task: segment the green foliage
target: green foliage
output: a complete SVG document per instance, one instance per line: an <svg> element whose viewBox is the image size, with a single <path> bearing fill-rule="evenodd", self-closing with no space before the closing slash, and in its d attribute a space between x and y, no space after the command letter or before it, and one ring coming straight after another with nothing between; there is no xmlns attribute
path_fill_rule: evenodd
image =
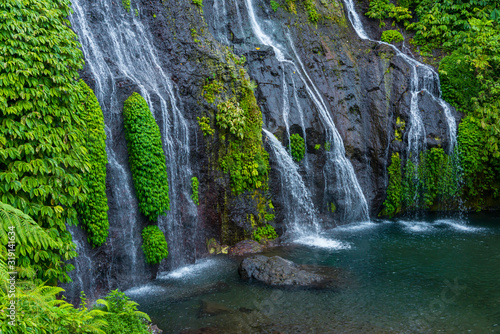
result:
<svg viewBox="0 0 500 334"><path fill-rule="evenodd" d="M29 216L7 204L0 202L0 332L16 334L33 333L62 333L66 334L81 333L106 333L102 330L106 324L95 317L99 315L101 311L89 311L83 306L79 310L62 300L58 300L57 296L64 291L63 288L47 286L41 280L36 278L36 263L47 255L47 250L61 247L62 243L55 234L42 228ZM13 300L16 302L16 315L14 325L8 323L14 319L9 317L10 312L8 308ZM26 265L22 260L28 252L36 255L36 260ZM9 272L18 272L15 282L15 291L11 288ZM63 271L58 267L58 272L51 274L56 276Z"/></svg>
<svg viewBox="0 0 500 334"><path fill-rule="evenodd" d="M388 43L397 43L403 41L404 39L402 35L399 31L395 30L387 30L383 32L381 38L382 41Z"/></svg>
<svg viewBox="0 0 500 334"><path fill-rule="evenodd" d="M328 142L325 142L324 146L326 151L330 151L331 150L331 146L330 142L326 141Z"/></svg>
<svg viewBox="0 0 500 334"><path fill-rule="evenodd" d="M192 177L191 180L192 189L192 193L191 197L193 201L196 205L199 205L199 181L197 177Z"/></svg>
<svg viewBox="0 0 500 334"><path fill-rule="evenodd" d="M202 94L205 99L208 103L214 103L216 98L220 93L224 91L224 87L222 83L220 81L214 80L210 81L207 77L207 84L204 85L202 90Z"/></svg>
<svg viewBox="0 0 500 334"><path fill-rule="evenodd" d="M253 231L253 239L258 242L260 242L262 238L263 239L272 240L276 239L278 236L273 226L267 224L264 226L260 227Z"/></svg>
<svg viewBox="0 0 500 334"><path fill-rule="evenodd" d="M122 0L122 4L124 8L124 10L125 8L127 12L130 12L131 4L130 0Z"/></svg>
<svg viewBox="0 0 500 334"><path fill-rule="evenodd" d="M66 281L70 280L65 272L74 268L67 261L76 256L70 234L66 229L66 224L77 224L77 213L73 206L84 199L87 189L82 180L82 174L88 171L89 167L81 131L82 122L77 115L82 111L83 106L79 103L82 97L76 79L84 63L80 46L67 18L71 12L69 0L53 1L46 0L28 1L5 0L0 2L0 181L0 200L28 214L44 229L56 237L61 244L60 248L47 248L43 256L35 262L33 253L21 254L20 265L26 267L32 264L39 277L54 285L57 280Z"/></svg>
<svg viewBox="0 0 500 334"><path fill-rule="evenodd" d="M403 133L405 129L405 123L403 119L402 121L398 115L396 122L395 137L396 142L397 141L402 141Z"/></svg>
<svg viewBox="0 0 500 334"><path fill-rule="evenodd" d="M428 209L440 205L445 206L454 204L460 194L458 184L459 176L458 167L453 158L444 153L443 148L433 148L420 154L418 164L416 164L409 158L404 167L404 174L401 170L401 160L398 153L393 153L391 160L391 164L388 169L389 175L389 185L387 191L387 198L384 204L384 208L380 215L392 217L404 211L409 211L417 209Z"/></svg>
<svg viewBox="0 0 500 334"><path fill-rule="evenodd" d="M291 154L295 161L299 162L304 158L305 152L305 142L303 138L299 135L301 134L292 134L290 137L290 142Z"/></svg>
<svg viewBox="0 0 500 334"><path fill-rule="evenodd" d="M215 133L215 129L212 129L210 126L210 121L208 117L197 117L198 125L199 123L200 128L205 136L209 135L213 135Z"/></svg>
<svg viewBox="0 0 500 334"><path fill-rule="evenodd" d="M148 327L144 320L151 321L147 314L139 311L137 309L138 304L133 301L122 292L117 290L113 290L103 299L96 300L95 310L99 310L104 313L100 318L108 324L106 328L106 334L149 334Z"/></svg>
<svg viewBox="0 0 500 334"><path fill-rule="evenodd" d="M380 27L386 26L383 20L388 18L392 18L399 22L403 21L406 25L408 21L412 16L408 8L393 5L389 0L370 0L369 10L364 14L369 17L380 20Z"/></svg>
<svg viewBox="0 0 500 334"><path fill-rule="evenodd" d="M272 8L275 13L280 6L279 3L273 0L270 1L271 7Z"/></svg>
<svg viewBox="0 0 500 334"><path fill-rule="evenodd" d="M314 148L316 149L314 150L319 150L321 148L321 144L316 144Z"/></svg>
<svg viewBox="0 0 500 334"><path fill-rule="evenodd" d="M147 262L151 264L158 264L162 260L168 256L168 246L165 237L163 233L158 227L159 226L152 225L145 227L142 233L143 242L142 246Z"/></svg>
<svg viewBox="0 0 500 334"><path fill-rule="evenodd" d="M77 206L77 210L81 218L81 222L88 235L88 241L94 247L102 245L106 240L108 233L109 224L107 215L108 207L106 192L106 174L107 154L105 148L105 142L106 136L104 128L104 121L102 111L96 97L91 89L81 80L80 85L84 98L81 103L85 106L79 116L85 124L82 129L85 139L85 146L89 154L87 154L90 164L90 171L83 175L83 179L89 190L86 200L82 202Z"/></svg>
<svg viewBox="0 0 500 334"><path fill-rule="evenodd" d="M239 86L232 93L223 97L225 90L223 85L220 81L207 79L208 84L204 86L202 94L207 102L212 103L218 101L216 118L217 124L221 131L221 137L229 136L229 142L224 154L219 159L219 163L222 170L230 175L232 191L236 194L240 194L247 190L263 189L267 186L269 166L268 155L262 145L262 116L253 93L254 84L245 77L246 72L241 67L240 72Z"/></svg>
<svg viewBox="0 0 500 334"><path fill-rule="evenodd" d="M485 163L491 159L489 156L488 151L484 149L486 145L487 138L484 134L484 130L481 126L479 121L469 115L459 124L458 146L460 157L461 165L463 169L464 177L464 192L465 198L470 200L483 198L488 192L492 192L498 196L500 179L499 172L499 168L500 164L498 160L492 160L494 164Z"/></svg>
<svg viewBox="0 0 500 334"><path fill-rule="evenodd" d="M391 163L388 168L389 180L389 184L387 190L387 197L383 204L384 208L381 214L387 216L392 217L396 215L401 211L402 187L402 182L401 159L398 152L392 154L391 159Z"/></svg>
<svg viewBox="0 0 500 334"><path fill-rule="evenodd" d="M165 156L162 147L161 137L159 128L154 119L145 100L138 93L134 93L125 101L124 108L124 116L125 134L129 156L129 161L132 174L141 212L151 221L155 221L159 215L164 214L166 210L169 210L168 181L165 160Z"/></svg>
<svg viewBox="0 0 500 334"><path fill-rule="evenodd" d="M481 88L478 81L474 70L466 59L465 56L456 51L450 55L443 58L439 65L439 73L443 98L448 102L457 108L465 112L472 112L473 108L473 98L477 97Z"/></svg>
<svg viewBox="0 0 500 334"><path fill-rule="evenodd" d="M203 8L203 0L192 0L192 3L196 5L201 8Z"/></svg>
<svg viewBox="0 0 500 334"><path fill-rule="evenodd" d="M320 17L316 9L316 7L315 0L305 0L304 3L305 8L308 14L309 20L313 23L317 23Z"/></svg>
<svg viewBox="0 0 500 334"><path fill-rule="evenodd" d="M243 109L239 106L239 103L234 96L233 98L222 102L217 105L218 112L216 116L217 124L221 129L227 129L231 133L243 141L244 136L246 121L245 113Z"/></svg>

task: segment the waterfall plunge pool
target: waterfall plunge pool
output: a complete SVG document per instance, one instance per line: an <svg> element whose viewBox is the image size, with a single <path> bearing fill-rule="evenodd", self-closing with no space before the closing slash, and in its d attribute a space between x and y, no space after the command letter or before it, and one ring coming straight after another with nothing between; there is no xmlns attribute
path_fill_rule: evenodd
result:
<svg viewBox="0 0 500 334"><path fill-rule="evenodd" d="M338 267L349 273L350 280L344 288L334 290L274 288L255 282L242 281L237 272L239 262L224 256L213 257L159 276L157 280L147 285L133 288L127 292L165 333L500 333L500 218L494 214L477 214L467 217L467 223L454 219L427 218L423 220L399 220L347 225L336 228L318 238L302 238L296 243L270 250L264 255L278 255L300 264Z"/></svg>

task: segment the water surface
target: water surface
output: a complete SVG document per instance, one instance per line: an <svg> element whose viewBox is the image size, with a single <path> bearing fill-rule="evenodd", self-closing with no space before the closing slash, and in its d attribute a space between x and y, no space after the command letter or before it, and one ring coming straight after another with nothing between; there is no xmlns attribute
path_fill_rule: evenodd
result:
<svg viewBox="0 0 500 334"><path fill-rule="evenodd" d="M302 238L293 244L270 251L269 255L279 255L297 263L341 268L348 274L349 282L345 287L338 289L287 289L273 288L254 282L243 282L237 274L238 262L223 256L202 260L196 264L163 274L153 283L126 291L165 333L176 333L204 328L203 333L478 333L500 333L500 219L495 214L470 216L467 220L430 218L415 220L382 221L353 224L336 228L318 237ZM210 317L200 312L202 303L213 303L227 312Z"/></svg>

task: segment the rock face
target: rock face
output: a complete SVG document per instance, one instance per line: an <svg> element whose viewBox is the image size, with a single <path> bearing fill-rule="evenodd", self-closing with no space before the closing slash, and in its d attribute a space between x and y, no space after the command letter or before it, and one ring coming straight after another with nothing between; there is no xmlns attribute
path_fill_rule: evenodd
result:
<svg viewBox="0 0 500 334"><path fill-rule="evenodd" d="M255 279L266 284L276 286L292 286L317 287L331 283L334 278L314 273L310 270L306 270L294 263L278 256L269 257L262 255L257 255L244 259L241 263L238 270L240 275L243 279Z"/></svg>
<svg viewBox="0 0 500 334"><path fill-rule="evenodd" d="M232 256L242 256L248 254L258 253L263 251L264 250L264 246L252 240L245 240L240 242L238 242L234 247L230 248L228 254Z"/></svg>
<svg viewBox="0 0 500 334"><path fill-rule="evenodd" d="M166 132L173 131L172 138L182 138L182 142L164 143L165 149L189 146L177 152L177 168L168 167L171 209L160 221L166 233L170 255L159 270L168 270L191 262L206 250L206 240L213 237L222 244L232 245L248 236L254 226L252 218L264 216L253 191L237 195L232 192L229 175L223 171L218 161L227 138L221 135L215 119L217 108L203 98L203 86L216 74L227 87L233 85L232 71L227 61L227 50L232 48L237 56L246 56L245 69L258 86L254 92L263 117L263 127L276 135L284 145L288 145L288 134L298 133L306 139L306 154L300 169L323 224L343 224L341 213L331 209L333 204L341 208L342 198L335 198L335 172L327 169L326 130L317 108L307 93L308 87L277 59L274 49L265 45L253 34L248 9L242 1L226 2L223 17L217 0L204 0L202 11L191 0L133 1L133 10L127 12L120 1L74 0L75 15L70 19L83 46L86 64L81 76L95 92L103 108L107 134L108 166L107 192L109 205L110 233L109 242L76 260L109 265L109 270L100 271L90 264L85 279L94 283L84 291L98 287L102 292L117 288L125 289L152 279L158 269L145 264L141 248L141 231L149 222L137 209L124 136L122 109L124 100L134 92L148 93L150 107L165 139ZM398 118L408 124L410 105L410 68L390 47L359 39L347 20L341 0L315 2L322 19L312 25L302 4L297 4L296 12L282 8L272 11L268 0L252 0L254 9L263 29L273 34L286 50L285 57L301 63L303 71L314 84L336 126L372 214L378 214L386 195L387 169L392 151L405 152L407 125L401 141L395 139ZM448 146L446 124L442 110L434 100L424 95L419 97L429 145ZM283 232L286 213L280 190L282 186L280 176L273 167L270 172L269 192L260 192L274 204L276 231ZM205 136L200 129L197 118L208 116L215 134ZM191 175L199 178L199 207L191 201ZM141 43L135 48L124 43L132 34ZM274 260L284 270L299 270L281 261ZM284 100L291 105L289 117L284 119ZM154 75L142 80L151 64L155 66ZM316 276L304 274L304 280L314 280ZM271 168L276 165L271 153ZM77 295L83 287L74 289ZM258 246L245 245L252 250Z"/></svg>

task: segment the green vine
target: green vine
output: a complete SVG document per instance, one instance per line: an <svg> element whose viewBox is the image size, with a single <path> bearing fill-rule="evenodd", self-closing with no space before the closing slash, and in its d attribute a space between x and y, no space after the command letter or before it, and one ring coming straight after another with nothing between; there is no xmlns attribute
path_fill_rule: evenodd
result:
<svg viewBox="0 0 500 334"><path fill-rule="evenodd" d="M191 180L192 189L192 193L191 197L193 201L196 205L199 205L199 182L197 177L192 177Z"/></svg>
<svg viewBox="0 0 500 334"><path fill-rule="evenodd" d="M299 134L295 133L290 136L290 142L291 154L295 161L299 162L304 158L305 152L305 142L304 140Z"/></svg>
<svg viewBox="0 0 500 334"><path fill-rule="evenodd" d="M46 245L40 253L28 249L17 255L18 266L25 268L32 267L40 279L52 284L71 280L66 273L74 268L68 261L77 255L67 225L76 225L78 221L75 205L85 200L87 189L82 176L90 170L82 129L84 125L78 115L83 112L83 106L80 102L84 98L78 86L78 70L82 69L84 63L81 48L67 18L72 13L70 0L51 1L47 0L29 1L1 0L0 5L0 182L0 201L20 210L31 217L61 245L56 248Z"/></svg>
<svg viewBox="0 0 500 334"><path fill-rule="evenodd" d="M84 107L79 116L85 122L85 126L82 131L86 139L85 145L87 149L90 163L90 171L83 175L83 179L89 190L86 200L80 203L77 207L78 212L81 218L81 222L88 235L88 242L94 247L100 246L105 242L109 232L108 212L108 206L106 192L106 174L107 154L105 148L105 142L106 136L104 128L104 121L102 111L96 97L91 89L90 89L82 79L79 85L84 97L82 101Z"/></svg>
<svg viewBox="0 0 500 334"><path fill-rule="evenodd" d="M168 256L168 246L164 235L162 231L155 225L150 225L145 228L142 232L142 236L143 240L142 248L145 255L146 261L150 264L157 264L159 263Z"/></svg>
<svg viewBox="0 0 500 334"><path fill-rule="evenodd" d="M162 147L161 137L159 128L154 119L145 100L138 93L134 93L125 101L124 108L124 116L125 134L129 156L129 162L139 203L139 207L142 213L151 221L157 220L158 216L164 214L166 210L169 210L168 181L165 160L165 156Z"/></svg>
<svg viewBox="0 0 500 334"><path fill-rule="evenodd" d="M253 232L253 239L258 242L259 242L263 239L272 240L276 239L278 236L273 226L266 224L265 226L259 227L255 230Z"/></svg>

